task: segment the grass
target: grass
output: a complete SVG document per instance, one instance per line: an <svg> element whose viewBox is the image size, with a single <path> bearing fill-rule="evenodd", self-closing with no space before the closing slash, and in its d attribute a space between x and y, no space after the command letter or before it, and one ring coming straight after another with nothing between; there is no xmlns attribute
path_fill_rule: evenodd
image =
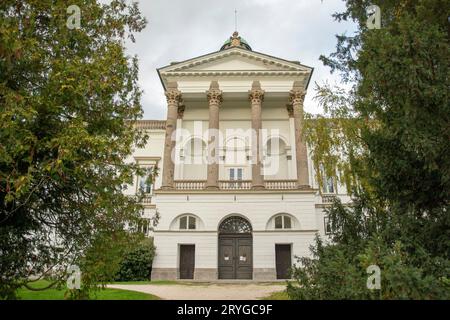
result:
<svg viewBox="0 0 450 320"><path fill-rule="evenodd" d="M261 300L290 300L288 295L286 291L282 291L278 292L275 292L266 297L265 297Z"/></svg>
<svg viewBox="0 0 450 320"><path fill-rule="evenodd" d="M107 288L101 289L93 293L91 299L98 300L158 300L159 297L149 294L138 292L118 289ZM26 300L64 300L65 288L60 289L52 288L46 290L40 291L33 291L26 288L21 288L17 290L17 295L19 299ZM34 288L42 288L48 285L50 283L45 280L40 280L30 285Z"/></svg>
<svg viewBox="0 0 450 320"><path fill-rule="evenodd" d="M171 280L158 280L152 281L146 280L148 281L119 281L111 282L110 284L129 285L166 285L183 284L183 282L179 282Z"/></svg>

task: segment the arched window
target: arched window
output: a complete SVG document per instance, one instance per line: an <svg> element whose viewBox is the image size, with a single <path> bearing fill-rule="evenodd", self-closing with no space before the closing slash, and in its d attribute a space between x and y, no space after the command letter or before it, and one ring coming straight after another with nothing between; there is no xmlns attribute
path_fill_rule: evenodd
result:
<svg viewBox="0 0 450 320"><path fill-rule="evenodd" d="M179 218L179 229L182 230L195 230L197 226L196 217L189 215L184 215Z"/></svg>
<svg viewBox="0 0 450 320"><path fill-rule="evenodd" d="M279 156L286 155L286 146L285 142L281 139L277 137L273 137L268 140L266 146L266 152L267 156Z"/></svg>
<svg viewBox="0 0 450 320"><path fill-rule="evenodd" d="M237 216L234 216L227 218L220 224L219 229L219 233L228 233L232 234L239 233L250 233L252 232L252 228L250 222L244 218Z"/></svg>
<svg viewBox="0 0 450 320"><path fill-rule="evenodd" d="M245 138L241 137L234 137L227 140L225 148L226 152L225 153L225 164L235 166L242 166L247 164L247 155L246 150L247 150Z"/></svg>
<svg viewBox="0 0 450 320"><path fill-rule="evenodd" d="M277 229L291 229L292 227L292 220L290 216L286 215L279 215L274 218L274 228Z"/></svg>
<svg viewBox="0 0 450 320"><path fill-rule="evenodd" d="M185 147L185 150L186 158L185 162L189 164L204 164L204 159L206 155L206 144L202 139L198 138L192 138L192 139L188 141Z"/></svg>
<svg viewBox="0 0 450 320"><path fill-rule="evenodd" d="M282 138L278 137L271 137L267 142L263 151L264 156L263 165L264 175L269 177L272 179L288 179L288 161L291 157L288 157L288 148L285 142Z"/></svg>

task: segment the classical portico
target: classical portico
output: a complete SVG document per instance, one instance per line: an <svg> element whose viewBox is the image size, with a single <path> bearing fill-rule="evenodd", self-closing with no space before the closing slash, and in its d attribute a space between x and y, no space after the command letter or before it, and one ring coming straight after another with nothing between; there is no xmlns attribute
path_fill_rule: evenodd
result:
<svg viewBox="0 0 450 320"><path fill-rule="evenodd" d="M162 190L192 189L197 190L214 190L236 188L259 190L278 188L305 189L310 187L306 144L303 138L303 103L312 69L297 62L283 60L252 51L250 46L235 32L218 52L177 63L159 69L167 100L167 122L165 139ZM235 104L243 107L247 105L248 110L235 110L242 114L247 113L251 126L247 127L243 126L239 129L252 129L253 133L250 140L246 142L246 156L251 164L245 179L240 176L242 182L238 184L230 184L221 178L220 171L227 170L219 164L227 150L225 144L225 130L231 129L220 123L223 104L231 110ZM198 121L208 127L208 137L201 137L206 146L207 162L203 167L206 179L192 179L183 174L182 160L176 152L175 133L178 124L183 123L183 114L190 113L192 108L199 116ZM276 118L292 119L292 123L286 122L292 131L287 134L285 140L294 139L289 142L290 162L289 175L283 179L272 179L264 175L263 160L264 141L260 129L274 129L265 127L262 115L265 111L270 112L283 112ZM272 184L272 180L285 180L285 183ZM186 147L179 145L179 149L186 154ZM265 107L265 97L268 101Z"/></svg>
<svg viewBox="0 0 450 320"><path fill-rule="evenodd" d="M157 253L153 266L152 279L189 278L203 280L215 280L221 278L268 280L288 278L287 268L292 264L295 255L307 255L309 245L318 229L315 213L316 190L312 186L307 149L303 136L303 103L313 69L296 61L289 61L254 51L236 31L218 51L180 62L175 62L158 69L167 100L167 115L162 162L162 183L160 189L155 190L155 204L161 218L154 234Z"/></svg>

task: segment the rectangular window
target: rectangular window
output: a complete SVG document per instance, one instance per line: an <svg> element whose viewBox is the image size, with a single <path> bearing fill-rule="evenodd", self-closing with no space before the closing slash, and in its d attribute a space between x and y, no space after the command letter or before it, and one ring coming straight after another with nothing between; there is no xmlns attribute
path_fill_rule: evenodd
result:
<svg viewBox="0 0 450 320"><path fill-rule="evenodd" d="M230 180L235 180L235 170L236 169L232 168L230 169L229 170L229 176Z"/></svg>
<svg viewBox="0 0 450 320"><path fill-rule="evenodd" d="M243 178L243 169L241 168L230 168L229 171L229 176L230 180L234 181L237 180L242 180Z"/></svg>
<svg viewBox="0 0 450 320"><path fill-rule="evenodd" d="M328 177L324 182L324 192L327 193L334 193L334 181L333 177Z"/></svg>
<svg viewBox="0 0 450 320"><path fill-rule="evenodd" d="M139 177L138 182L140 191L147 194L152 194L153 188L153 173L154 167L152 166L147 166L143 169L145 169L145 174Z"/></svg>
<svg viewBox="0 0 450 320"><path fill-rule="evenodd" d="M324 217L324 227L325 233L326 235L330 235L332 233L331 230L331 225L328 217Z"/></svg>
<svg viewBox="0 0 450 320"><path fill-rule="evenodd" d="M322 189L322 193L328 193L330 194L335 193L335 181L334 177L327 177L323 164L320 167L320 170L322 178L322 185L323 183Z"/></svg>

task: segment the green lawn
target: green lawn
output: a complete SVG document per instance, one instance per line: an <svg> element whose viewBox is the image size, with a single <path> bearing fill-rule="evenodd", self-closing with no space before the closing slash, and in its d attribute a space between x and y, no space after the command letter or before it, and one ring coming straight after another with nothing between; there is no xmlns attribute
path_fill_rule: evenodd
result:
<svg viewBox="0 0 450 320"><path fill-rule="evenodd" d="M159 297L149 294L132 291L118 289L106 288L97 291L92 295L92 299L101 300L158 300ZM23 300L63 300L64 298L65 288L59 290L53 288L41 291L33 291L26 288L20 288L17 292L18 297ZM40 280L32 284L32 287L36 288L40 288L44 287L50 283L45 280Z"/></svg>
<svg viewBox="0 0 450 320"><path fill-rule="evenodd" d="M179 281L181 282L170 280L159 280L151 281L148 280L144 281L115 281L110 283L110 284L114 284L133 285L149 285L147 284L156 285L169 285L180 284L184 284L184 282Z"/></svg>
<svg viewBox="0 0 450 320"><path fill-rule="evenodd" d="M281 291L279 292L275 292L268 296L263 298L262 300L290 300L288 296L286 291Z"/></svg>

